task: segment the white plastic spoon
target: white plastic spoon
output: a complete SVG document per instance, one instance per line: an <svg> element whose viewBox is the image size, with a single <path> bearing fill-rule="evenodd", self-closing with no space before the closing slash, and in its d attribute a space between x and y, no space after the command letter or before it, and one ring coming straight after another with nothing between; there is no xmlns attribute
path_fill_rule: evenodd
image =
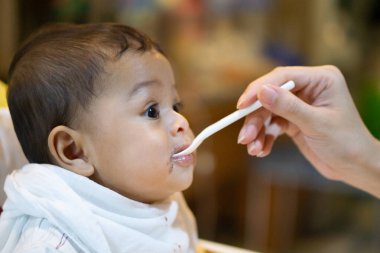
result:
<svg viewBox="0 0 380 253"><path fill-rule="evenodd" d="M177 156L187 155L193 152L205 139L224 128L233 123L253 112L262 107L262 104L258 101L257 101L246 108L238 110L230 114L211 125L207 127L199 134L198 134L189 147L182 151L173 155L173 157L179 157ZM280 87L287 90L291 90L295 87L295 83L293 81L289 81L284 84Z"/></svg>

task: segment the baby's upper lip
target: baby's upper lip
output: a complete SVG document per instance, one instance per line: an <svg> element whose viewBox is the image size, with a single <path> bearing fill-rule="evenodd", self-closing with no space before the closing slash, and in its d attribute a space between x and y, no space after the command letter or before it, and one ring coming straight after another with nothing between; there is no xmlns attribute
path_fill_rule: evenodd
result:
<svg viewBox="0 0 380 253"><path fill-rule="evenodd" d="M176 148L175 147L174 154L175 154L180 152L184 150L190 146L190 144L187 144L180 146Z"/></svg>

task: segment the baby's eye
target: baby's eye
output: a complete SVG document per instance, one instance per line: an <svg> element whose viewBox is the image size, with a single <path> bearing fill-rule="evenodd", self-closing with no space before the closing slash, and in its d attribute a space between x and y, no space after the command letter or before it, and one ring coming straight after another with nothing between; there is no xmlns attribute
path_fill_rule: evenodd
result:
<svg viewBox="0 0 380 253"><path fill-rule="evenodd" d="M183 103L181 102L177 102L179 103L175 103L173 106L173 110L177 112L178 112L182 111L183 107Z"/></svg>
<svg viewBox="0 0 380 253"><path fill-rule="evenodd" d="M160 115L159 109L158 108L158 104L154 104L150 106L149 107L145 112L144 115L150 118L154 119L158 119Z"/></svg>

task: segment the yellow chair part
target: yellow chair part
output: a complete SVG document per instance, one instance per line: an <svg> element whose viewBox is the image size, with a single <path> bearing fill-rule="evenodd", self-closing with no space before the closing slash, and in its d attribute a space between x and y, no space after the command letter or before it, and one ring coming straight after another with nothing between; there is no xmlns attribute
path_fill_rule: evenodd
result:
<svg viewBox="0 0 380 253"><path fill-rule="evenodd" d="M6 96L7 88L6 84L1 81L0 82L0 108L8 107L7 106L7 101Z"/></svg>

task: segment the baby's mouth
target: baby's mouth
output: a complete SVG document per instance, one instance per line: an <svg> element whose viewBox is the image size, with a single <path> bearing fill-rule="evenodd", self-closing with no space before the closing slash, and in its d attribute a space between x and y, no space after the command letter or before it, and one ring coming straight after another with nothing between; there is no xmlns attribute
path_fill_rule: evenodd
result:
<svg viewBox="0 0 380 253"><path fill-rule="evenodd" d="M173 153L173 155L178 153L184 150L191 145L184 145L176 148L175 149Z"/></svg>
<svg viewBox="0 0 380 253"><path fill-rule="evenodd" d="M194 160L193 154L184 155L178 156L173 157L173 155L178 153L185 149L190 145L185 145L175 149L172 155L171 160L175 163L182 167L187 167L193 164Z"/></svg>

